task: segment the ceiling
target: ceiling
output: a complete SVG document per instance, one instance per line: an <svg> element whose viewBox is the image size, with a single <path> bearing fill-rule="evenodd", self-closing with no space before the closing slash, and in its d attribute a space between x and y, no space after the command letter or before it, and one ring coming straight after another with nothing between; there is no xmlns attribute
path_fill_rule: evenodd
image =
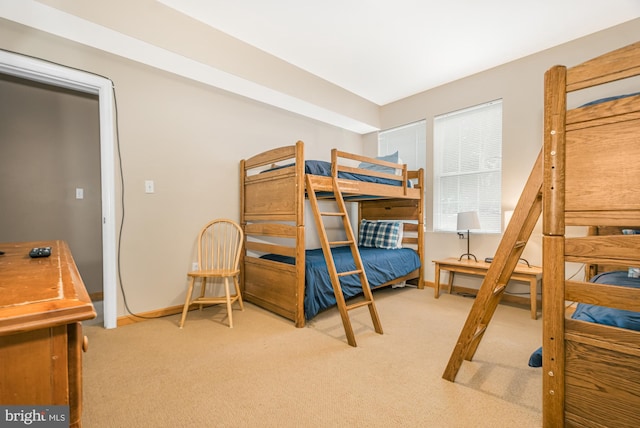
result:
<svg viewBox="0 0 640 428"><path fill-rule="evenodd" d="M429 89L607 28L640 17L640 0L549 0L527 1L501 0L326 0L320 1L306 0L157 0L164 4L379 105L383 105Z"/></svg>

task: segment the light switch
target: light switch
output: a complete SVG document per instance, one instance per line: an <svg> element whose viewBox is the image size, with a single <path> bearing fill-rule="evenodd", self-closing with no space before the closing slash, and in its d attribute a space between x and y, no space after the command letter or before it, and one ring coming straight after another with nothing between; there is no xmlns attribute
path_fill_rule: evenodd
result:
<svg viewBox="0 0 640 428"><path fill-rule="evenodd" d="M152 180L145 180L145 193L154 193L154 181Z"/></svg>
<svg viewBox="0 0 640 428"><path fill-rule="evenodd" d="M76 199L83 199L84 197L84 193L83 188L76 188Z"/></svg>

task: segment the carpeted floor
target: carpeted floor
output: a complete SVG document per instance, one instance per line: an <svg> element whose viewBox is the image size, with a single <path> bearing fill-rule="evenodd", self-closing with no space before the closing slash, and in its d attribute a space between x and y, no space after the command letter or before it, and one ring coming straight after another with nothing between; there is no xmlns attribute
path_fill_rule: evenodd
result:
<svg viewBox="0 0 640 428"><path fill-rule="evenodd" d="M97 325L84 326L90 349L84 356L84 427L466 427L541 427L541 371L527 366L529 356L541 343L542 320L531 320L528 309L500 305L472 362L464 362L454 384L441 377L472 303L470 298L445 295L436 301L431 290L403 289L380 289L374 295L384 331L383 336L374 333L368 311L365 307L350 311L358 345L355 349L347 345L337 308L324 312L302 329L296 329L291 322L246 302L244 312L234 311L234 329L227 328L225 309L220 306L190 312L183 330L177 327L178 315L107 330Z"/></svg>

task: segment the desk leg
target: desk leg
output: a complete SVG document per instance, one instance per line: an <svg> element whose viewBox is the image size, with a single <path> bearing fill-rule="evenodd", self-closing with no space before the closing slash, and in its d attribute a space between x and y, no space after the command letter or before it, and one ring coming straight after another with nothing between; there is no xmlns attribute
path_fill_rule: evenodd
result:
<svg viewBox="0 0 640 428"><path fill-rule="evenodd" d="M435 263L435 269L434 290L434 298L439 298L440 286L440 267L439 263Z"/></svg>
<svg viewBox="0 0 640 428"><path fill-rule="evenodd" d="M534 276L530 281L530 290L531 312L531 318L535 320L537 320L537 278Z"/></svg>
<svg viewBox="0 0 640 428"><path fill-rule="evenodd" d="M455 271L449 271L448 290L448 294L452 295L452 289L454 278Z"/></svg>

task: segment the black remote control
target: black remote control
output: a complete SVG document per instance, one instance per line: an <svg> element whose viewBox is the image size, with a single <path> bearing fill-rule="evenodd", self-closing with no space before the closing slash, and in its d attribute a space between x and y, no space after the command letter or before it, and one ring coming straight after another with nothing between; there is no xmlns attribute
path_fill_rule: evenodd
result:
<svg viewBox="0 0 640 428"><path fill-rule="evenodd" d="M34 258L49 257L51 254L51 247L37 247L32 249L29 253L30 258Z"/></svg>

